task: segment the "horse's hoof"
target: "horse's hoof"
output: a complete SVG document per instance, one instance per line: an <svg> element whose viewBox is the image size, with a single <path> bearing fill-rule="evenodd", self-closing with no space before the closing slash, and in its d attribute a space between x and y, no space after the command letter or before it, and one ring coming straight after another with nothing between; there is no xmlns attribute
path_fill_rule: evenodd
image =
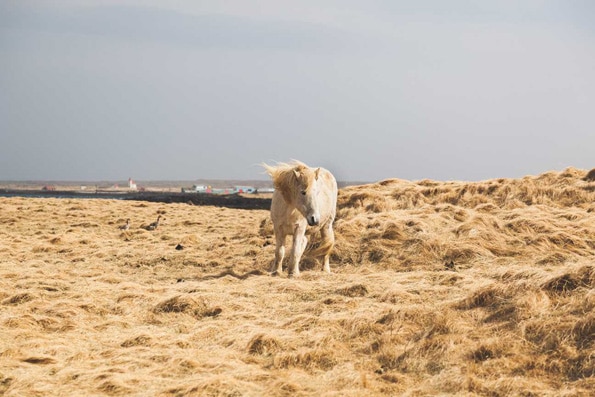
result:
<svg viewBox="0 0 595 397"><path fill-rule="evenodd" d="M290 273L289 275L288 273L288 278L295 278L299 277L300 273Z"/></svg>
<svg viewBox="0 0 595 397"><path fill-rule="evenodd" d="M279 273L277 271L273 271L269 273L270 275L270 276L274 277L279 276Z"/></svg>

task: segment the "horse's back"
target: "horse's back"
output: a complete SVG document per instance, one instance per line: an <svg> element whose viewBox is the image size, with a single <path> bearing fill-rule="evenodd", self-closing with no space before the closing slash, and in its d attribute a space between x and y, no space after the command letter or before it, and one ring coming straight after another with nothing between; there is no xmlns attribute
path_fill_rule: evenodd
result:
<svg viewBox="0 0 595 397"><path fill-rule="evenodd" d="M323 168L321 168L322 174L325 179L326 177L326 183L332 191L336 194L338 191L337 183L335 178L333 174L329 171Z"/></svg>
<svg viewBox="0 0 595 397"><path fill-rule="evenodd" d="M334 217L336 210L338 191L337 183L335 178L333 174L329 171L321 167L319 176L322 180L322 185L324 189L324 195L326 198L325 203L320 203L327 206L326 209Z"/></svg>

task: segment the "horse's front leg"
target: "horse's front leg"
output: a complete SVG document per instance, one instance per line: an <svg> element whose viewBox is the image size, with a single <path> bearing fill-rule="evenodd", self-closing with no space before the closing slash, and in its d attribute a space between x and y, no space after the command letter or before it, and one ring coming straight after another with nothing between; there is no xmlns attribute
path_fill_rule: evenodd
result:
<svg viewBox="0 0 595 397"><path fill-rule="evenodd" d="M285 248L286 234L280 230L276 230L275 233L276 242L275 253L275 260L270 270L271 275L280 275L282 272L282 265L285 254Z"/></svg>
<svg viewBox="0 0 595 397"><path fill-rule="evenodd" d="M305 235L305 226L297 224L294 229L292 249L290 257L290 262L288 270L290 277L298 277L300 273L299 267L299 263L306 247L308 239Z"/></svg>

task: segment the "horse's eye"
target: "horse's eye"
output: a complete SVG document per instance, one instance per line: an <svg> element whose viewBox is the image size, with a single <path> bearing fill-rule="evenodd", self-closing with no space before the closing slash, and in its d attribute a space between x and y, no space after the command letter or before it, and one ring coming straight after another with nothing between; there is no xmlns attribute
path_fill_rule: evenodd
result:
<svg viewBox="0 0 595 397"><path fill-rule="evenodd" d="M306 195L306 191L304 190L302 190L301 193L302 195Z"/></svg>

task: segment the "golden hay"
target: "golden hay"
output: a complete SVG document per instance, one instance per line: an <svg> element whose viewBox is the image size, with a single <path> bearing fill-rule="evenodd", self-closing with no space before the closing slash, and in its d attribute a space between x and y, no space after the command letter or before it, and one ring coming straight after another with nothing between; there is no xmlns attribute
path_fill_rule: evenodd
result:
<svg viewBox="0 0 595 397"><path fill-rule="evenodd" d="M530 177L468 183L392 180L340 190L336 226L337 244L332 256L333 274L325 276L314 263L296 280L265 275L275 255L269 211L103 200L0 198L0 237L0 394L8 396L70 395L254 396L373 395L590 395L595 386L595 189L585 170L570 169ZM166 213L166 220L152 232L140 228L144 223ZM130 217L131 228L124 233L117 227Z"/></svg>

